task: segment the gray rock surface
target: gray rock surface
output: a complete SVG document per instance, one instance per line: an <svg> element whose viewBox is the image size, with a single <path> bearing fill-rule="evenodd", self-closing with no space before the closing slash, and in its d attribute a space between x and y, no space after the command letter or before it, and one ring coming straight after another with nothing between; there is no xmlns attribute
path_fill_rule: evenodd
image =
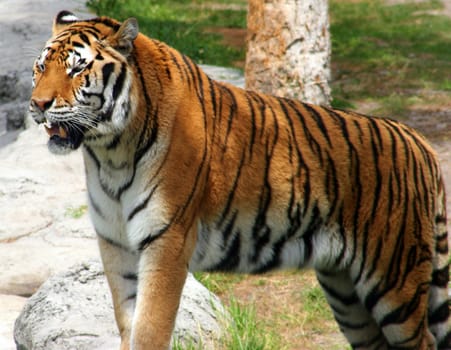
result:
<svg viewBox="0 0 451 350"><path fill-rule="evenodd" d="M120 340L114 320L112 304L106 280L102 270L101 262L91 261L76 266L65 272L54 276L44 283L37 293L30 298L16 321L14 335L19 350L67 350L71 349L84 350L96 349L101 350L119 349ZM189 274L184 290L173 336L180 342L193 342L197 344L202 344L202 348L212 348L215 341L221 333L221 325L218 319L223 310L218 298L212 294Z"/></svg>

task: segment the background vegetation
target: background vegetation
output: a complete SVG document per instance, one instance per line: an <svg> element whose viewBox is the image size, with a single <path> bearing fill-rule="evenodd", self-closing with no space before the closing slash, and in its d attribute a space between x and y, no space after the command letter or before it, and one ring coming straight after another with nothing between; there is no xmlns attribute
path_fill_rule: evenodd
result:
<svg viewBox="0 0 451 350"><path fill-rule="evenodd" d="M444 120L444 126L449 125L451 106L451 18L441 15L442 5L438 0L392 5L397 1L369 0L329 0L332 42L332 88L335 107L356 109L362 112L403 119L408 123L418 123L417 113L427 114L427 120L422 131L428 135ZM346 345L336 326L321 290L311 272L284 272L261 276L246 276L215 274L196 274L198 278L227 304L236 322L229 330L230 337L218 345L218 349L307 349L347 349ZM133 16L139 20L141 31L152 37L166 42L201 63L242 68L245 56L246 0L89 0L88 4L98 15L107 15L121 20Z"/></svg>

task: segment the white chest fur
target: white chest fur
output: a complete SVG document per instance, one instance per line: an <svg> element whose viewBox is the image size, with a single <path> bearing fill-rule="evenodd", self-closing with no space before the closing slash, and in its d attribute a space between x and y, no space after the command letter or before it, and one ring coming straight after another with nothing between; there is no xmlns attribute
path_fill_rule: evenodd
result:
<svg viewBox="0 0 451 350"><path fill-rule="evenodd" d="M86 146L84 151L87 185L89 197L89 209L92 222L98 235L107 240L130 250L137 250L142 242L156 233L166 225L165 205L158 187L157 180L151 182L152 174L148 174L149 168L142 169L139 164L135 164L128 154L105 152L106 153L96 152Z"/></svg>

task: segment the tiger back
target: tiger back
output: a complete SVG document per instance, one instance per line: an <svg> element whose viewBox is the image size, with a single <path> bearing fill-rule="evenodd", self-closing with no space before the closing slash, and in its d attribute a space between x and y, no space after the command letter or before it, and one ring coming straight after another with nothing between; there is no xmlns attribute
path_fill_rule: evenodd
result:
<svg viewBox="0 0 451 350"><path fill-rule="evenodd" d="M354 349L451 349L448 298L448 247L443 176L435 153L422 136L401 123L265 95L214 81L187 57L163 43L139 34L137 21L131 18L123 23L104 17L81 21L71 13L64 11L55 18L53 35L36 61L30 111L36 122L44 123L49 136L49 150L63 154L82 146L86 170L89 207L113 301L122 349L166 349L169 345L181 292L188 270L225 271L257 273L286 268L314 268L339 327Z"/></svg>

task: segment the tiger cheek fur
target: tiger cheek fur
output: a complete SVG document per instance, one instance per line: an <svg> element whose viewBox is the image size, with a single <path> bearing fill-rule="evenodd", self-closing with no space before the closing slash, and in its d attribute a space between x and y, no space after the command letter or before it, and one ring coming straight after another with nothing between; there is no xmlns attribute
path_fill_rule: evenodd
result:
<svg viewBox="0 0 451 350"><path fill-rule="evenodd" d="M72 150L82 145L86 171L90 215L98 237L100 252L113 299L116 320L122 339L121 349L168 349L187 270L228 271L258 273L281 268L314 268L340 328L354 349L451 349L448 301L448 252L445 198L442 176L436 156L422 136L400 123L259 94L214 81L187 57L162 43L139 34L136 19L130 19L122 23L103 17L83 21L64 10L54 20L54 35L35 64L34 87L30 111L37 122L46 122L47 131L59 150ZM68 80L75 99L66 97ZM44 89L43 75L50 90Z"/></svg>

